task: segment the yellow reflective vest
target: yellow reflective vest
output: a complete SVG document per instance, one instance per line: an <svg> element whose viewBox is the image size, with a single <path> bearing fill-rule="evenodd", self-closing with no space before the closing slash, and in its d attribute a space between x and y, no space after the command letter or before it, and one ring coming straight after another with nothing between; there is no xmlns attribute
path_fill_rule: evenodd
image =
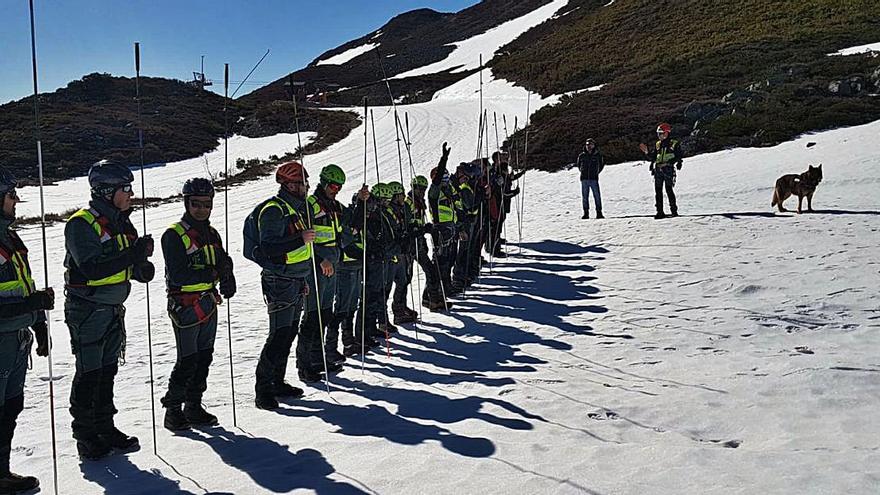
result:
<svg viewBox="0 0 880 495"><path fill-rule="evenodd" d="M108 243L112 243L113 247L110 251L119 252L130 247L130 240L123 232L115 233L110 230L109 225L99 213L93 209L82 209L73 214L67 221L71 221L78 218L82 218L90 225L98 236L103 247ZM86 280L85 285L90 286L103 286L124 283L132 279L133 271L132 266L113 275L97 280ZM107 250L105 246L105 254Z"/></svg>

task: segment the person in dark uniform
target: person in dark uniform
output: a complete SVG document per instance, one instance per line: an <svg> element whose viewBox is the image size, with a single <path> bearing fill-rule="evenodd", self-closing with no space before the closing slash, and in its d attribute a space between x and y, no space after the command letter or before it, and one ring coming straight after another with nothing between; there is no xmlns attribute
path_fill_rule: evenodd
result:
<svg viewBox="0 0 880 495"><path fill-rule="evenodd" d="M245 222L245 256L261 265L262 292L267 305L269 317L269 334L262 350L256 370L255 397L256 407L270 411L279 407L277 397L299 397L303 395L303 389L288 384L285 380L290 351L294 340L297 336L307 285L307 278L311 276L311 262L312 244L316 236L315 231L306 225L306 196L308 192L308 174L299 162L286 162L276 170L276 180L281 186L276 195L258 205ZM255 225L254 246L249 245L247 227L249 222Z"/></svg>
<svg viewBox="0 0 880 495"><path fill-rule="evenodd" d="M676 179L676 171L682 169L683 157L680 142L669 137L672 129L669 123L660 123L657 129L658 138L654 147L650 149L644 143L640 145L640 149L651 161L649 168L654 178L656 211L655 218L661 219L666 217L663 207L663 194L664 188L667 196L672 217L678 217L678 210L674 187Z"/></svg>
<svg viewBox="0 0 880 495"><path fill-rule="evenodd" d="M138 438L122 433L115 425L114 384L120 360L124 360L125 339L124 304L131 292L131 279L144 283L151 281L156 269L147 259L153 254L153 239L148 235L141 237L130 220L133 176L127 167L103 159L92 166L87 174L92 196L88 208L82 208L70 217L65 227L66 266L65 283L65 320L68 325L76 367L70 394L70 409L73 435L77 442L78 454L85 459L95 459L109 455L113 450L125 452L139 449Z"/></svg>
<svg viewBox="0 0 880 495"><path fill-rule="evenodd" d="M39 487L38 478L31 476L22 476L10 471L10 457L13 437L17 419L24 407L24 387L32 343L36 335L38 357L48 356L49 344L46 311L54 308L54 293L51 288L37 290L31 274L27 249L12 226L15 219L16 205L20 200L16 192L17 183L15 177L4 168L0 168L0 246L0 494L15 493L32 490Z"/></svg>
<svg viewBox="0 0 880 495"><path fill-rule="evenodd" d="M212 360L217 327L217 309L223 298L230 299L236 291L232 260L224 249L219 233L209 223L215 191L210 179L196 178L184 182L183 191L185 212L180 221L173 224L164 232L161 242L166 266L165 274L168 297L168 313L171 319L177 348L177 360L170 376L168 390L161 402L166 409L164 424L168 430L184 430L194 426L210 426L218 424L217 416L207 412L202 405L202 397L207 387L207 377Z"/></svg>

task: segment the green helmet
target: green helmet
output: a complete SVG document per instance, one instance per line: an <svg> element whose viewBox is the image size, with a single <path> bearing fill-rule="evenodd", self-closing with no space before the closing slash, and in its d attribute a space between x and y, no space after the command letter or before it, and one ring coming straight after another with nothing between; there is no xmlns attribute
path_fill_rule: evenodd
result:
<svg viewBox="0 0 880 495"><path fill-rule="evenodd" d="M321 183L326 184L336 184L342 186L345 182L346 177L344 171L338 166L334 164L329 164L322 169L320 176Z"/></svg>
<svg viewBox="0 0 880 495"><path fill-rule="evenodd" d="M378 199L390 200L392 195L390 194L390 190L387 184L379 182L372 187L371 194Z"/></svg>
<svg viewBox="0 0 880 495"><path fill-rule="evenodd" d="M405 194L405 190L403 185L400 182L394 181L387 183L387 187L388 187L392 196L398 194Z"/></svg>
<svg viewBox="0 0 880 495"><path fill-rule="evenodd" d="M419 175L415 177L414 177L411 182L412 187L416 187L427 188L429 184L428 180L425 176Z"/></svg>

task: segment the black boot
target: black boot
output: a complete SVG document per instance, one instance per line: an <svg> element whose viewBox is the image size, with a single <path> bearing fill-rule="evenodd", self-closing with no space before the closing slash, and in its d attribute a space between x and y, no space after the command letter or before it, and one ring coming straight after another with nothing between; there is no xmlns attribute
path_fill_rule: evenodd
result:
<svg viewBox="0 0 880 495"><path fill-rule="evenodd" d="M99 438L105 442L108 446L117 451L124 452L134 452L140 449L139 441L137 437L128 435L122 432L114 426L109 430L98 434Z"/></svg>
<svg viewBox="0 0 880 495"><path fill-rule="evenodd" d="M308 370L300 369L298 372L299 379L305 383L317 383L323 381L323 373Z"/></svg>
<svg viewBox="0 0 880 495"><path fill-rule="evenodd" d="M77 439L77 450L80 458L86 460L97 460L105 457L111 454L112 448L103 439L96 435L92 436Z"/></svg>
<svg viewBox="0 0 880 495"><path fill-rule="evenodd" d="M661 210L656 213L654 217L656 219L663 219L666 217L665 213Z"/></svg>
<svg viewBox="0 0 880 495"><path fill-rule="evenodd" d="M605 218L601 210L598 210L597 212L596 219L603 219Z"/></svg>
<svg viewBox="0 0 880 495"><path fill-rule="evenodd" d="M590 218L589 211L587 210L585 210L582 217L580 218L584 219L588 219Z"/></svg>
<svg viewBox="0 0 880 495"><path fill-rule="evenodd" d="M275 397L270 395L261 394L257 394L255 400L255 404L258 409L267 410L274 410L278 408L279 404Z"/></svg>
<svg viewBox="0 0 880 495"><path fill-rule="evenodd" d="M191 426L190 422L187 419L180 405L176 405L172 406L166 406L166 410L164 418L164 427L171 431L178 431L189 430Z"/></svg>
<svg viewBox="0 0 880 495"><path fill-rule="evenodd" d="M293 386L286 382L282 382L274 384L274 393L275 397L293 398L297 398L302 396L304 392L301 388Z"/></svg>
<svg viewBox="0 0 880 495"><path fill-rule="evenodd" d="M187 402L184 408L184 414L188 422L194 426L214 426L219 424L218 419L215 415L208 413L204 408L201 403Z"/></svg>
<svg viewBox="0 0 880 495"><path fill-rule="evenodd" d="M0 475L0 494L13 494L37 489L39 486L39 481L37 478L30 476L22 476L8 471L5 475Z"/></svg>

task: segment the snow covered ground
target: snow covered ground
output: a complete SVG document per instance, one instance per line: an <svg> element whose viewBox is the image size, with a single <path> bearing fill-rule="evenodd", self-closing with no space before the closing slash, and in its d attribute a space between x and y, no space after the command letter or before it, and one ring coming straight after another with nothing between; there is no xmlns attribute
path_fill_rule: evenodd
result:
<svg viewBox="0 0 880 495"><path fill-rule="evenodd" d="M65 408L73 367L61 311L52 312L62 493L283 493L296 491L327 493L874 493L880 481L877 410L880 401L877 283L880 218L878 153L873 145L879 123L811 135L773 148L724 151L687 160L677 187L683 218L652 220L652 184L644 163L612 166L602 176L607 221L580 221L579 192L575 172L527 174L522 254L500 262L450 316L427 314L417 337L411 328L392 341L391 357L371 356L363 373L355 365L334 376L332 396L317 387L274 414L253 408L253 373L266 330L256 268L239 258L240 294L232 301L234 364L240 430L232 427L225 317L205 401L223 422L220 428L178 436L158 431L159 459L151 455L149 387L143 287L137 287L128 303L128 359L118 378L119 426L141 437L145 449L133 455L79 465ZM12 466L23 472L41 473L46 489L51 484L46 361L38 360L28 378L27 404L16 439ZM774 178L822 161L826 177L815 196L815 215L773 214L769 205ZM414 141L426 148L416 166L423 173L436 159L438 143L455 135L471 142L472 119L446 112L441 99L430 122L411 106ZM162 308L162 286L151 284L156 395L163 394L174 359L174 341ZM240 251L240 225L253 203L275 190L271 179L236 187L231 223L233 252ZM313 172L326 160L338 161L356 178L363 145L343 142L306 163ZM51 283L61 285L62 229L60 225L49 229ZM398 167L389 125L381 128L381 172L388 175ZM180 205L163 205L149 211L151 229L156 235L180 214ZM41 266L38 228L24 231L36 267ZM473 150L455 141L453 160L470 158ZM506 237L516 244L513 213Z"/></svg>
<svg viewBox="0 0 880 495"><path fill-rule="evenodd" d="M61 309L52 312L61 494L231 493L531 493L669 494L876 493L880 482L880 347L877 284L880 267L880 152L876 148L877 123L809 135L772 148L731 150L687 159L677 184L682 218L653 221L653 184L644 162L609 166L601 177L607 220L580 220L580 188L575 171L526 174L522 241L515 231L516 213L508 221L509 259L499 260L449 316L424 313L424 322L392 339L390 357L378 353L332 377L332 395L318 385L273 413L253 408L253 374L267 328L257 268L241 257L241 224L255 203L275 192L273 178L246 183L231 190L230 234L240 291L231 303L233 363L239 428L233 428L225 311L222 317L205 405L220 417L221 427L174 436L161 428L162 409L157 410L159 458L152 455L149 366L144 286L136 286L127 304L128 353L117 379L117 425L142 439L141 452L81 465L70 433L67 400L74 369ZM451 165L476 156L478 76L474 75L438 93L431 102L399 108L410 117L414 168L424 175L436 164L444 140L452 145ZM27 380L26 405L14 443L11 466L18 472L40 474L46 493L52 489L46 361L37 358ZM772 186L779 174L803 172L809 163L823 163L825 178L814 199L817 214L774 214L770 207ZM314 177L326 163L339 163L350 176L342 195L346 200L362 181L376 182L371 136L365 180L363 124L345 139L304 162ZM150 284L155 398L162 396L176 355L161 282ZM525 120L526 92L485 73L484 97L489 114L506 115L509 128ZM392 108L375 108L380 180L401 179ZM63 224L48 229L50 280L59 292L63 281ZM192 170L147 169L148 186L174 193ZM181 204L164 204L148 210L149 230L155 237L181 214ZM43 278L39 228L24 229L37 281ZM85 191L69 189L70 194L49 198L51 212L83 204ZM281 154L292 141L288 136L262 154ZM220 196L213 222L224 231ZM556 101L532 99L531 110ZM35 190L25 189L22 194L35 206Z"/></svg>

